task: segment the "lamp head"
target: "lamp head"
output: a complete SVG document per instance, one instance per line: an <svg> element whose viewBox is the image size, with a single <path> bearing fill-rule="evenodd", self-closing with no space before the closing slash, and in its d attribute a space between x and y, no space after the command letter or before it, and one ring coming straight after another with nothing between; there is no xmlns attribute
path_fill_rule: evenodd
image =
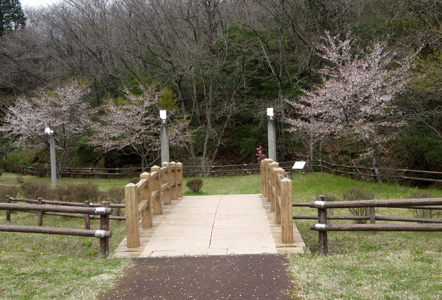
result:
<svg viewBox="0 0 442 300"><path fill-rule="evenodd" d="M160 110L160 118L163 122L164 123L166 122L167 116L167 111L165 110Z"/></svg>
<svg viewBox="0 0 442 300"><path fill-rule="evenodd" d="M44 134L52 135L54 133L53 130L50 129L50 127L46 127L44 131L46 133Z"/></svg>
<svg viewBox="0 0 442 300"><path fill-rule="evenodd" d="M267 108L267 116L272 120L274 116L274 113L273 108Z"/></svg>

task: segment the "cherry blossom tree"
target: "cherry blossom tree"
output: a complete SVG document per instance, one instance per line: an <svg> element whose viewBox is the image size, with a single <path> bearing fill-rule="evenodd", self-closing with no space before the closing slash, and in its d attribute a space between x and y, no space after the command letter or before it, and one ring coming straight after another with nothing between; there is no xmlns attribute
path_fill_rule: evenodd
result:
<svg viewBox="0 0 442 300"><path fill-rule="evenodd" d="M292 129L303 129L316 136L330 135L338 139L351 139L361 142L365 150L364 157L370 158L379 183L381 179L377 167L377 155L383 143L394 138L395 130L385 130L405 125L400 116L401 114L392 103L395 95L402 92L411 78L408 71L412 66L414 55L410 55L400 60L396 58L398 53L388 51L386 42L376 42L363 53L355 49L355 39L351 38L349 33L343 41L337 36L331 36L327 31L321 43L317 45L317 55L325 61L326 65L319 72L323 82L321 86L311 91L303 91L305 95L296 101L289 101L299 118L288 118L287 122L292 125Z"/></svg>
<svg viewBox="0 0 442 300"><path fill-rule="evenodd" d="M52 91L48 91L31 98L19 97L13 106L9 107L5 117L3 126L0 127L0 132L4 133L5 137L13 141L13 147L23 147L44 145L49 146L48 138L45 132L45 128L49 127L53 130L57 149L61 154L58 164L62 166L68 157L69 149L74 143L77 136L83 132L86 121L87 112L89 105L81 100L88 93L88 89L77 81L70 81L64 85L57 87Z"/></svg>
<svg viewBox="0 0 442 300"><path fill-rule="evenodd" d="M114 150L122 151L125 155L135 154L141 158L141 166L143 171L147 168L149 161L154 161L158 156L158 151L160 148L160 120L157 106L161 93L156 91L151 87L140 87L142 92L138 94L134 94L125 88L125 98L111 99L103 106L97 109L95 115L89 122L94 133L89 143L98 150L102 150L106 152ZM190 138L190 131L186 130L189 124L184 116L175 116L173 112L168 111L169 117L174 120L169 125L169 137L171 145L179 146L184 144L184 142Z"/></svg>

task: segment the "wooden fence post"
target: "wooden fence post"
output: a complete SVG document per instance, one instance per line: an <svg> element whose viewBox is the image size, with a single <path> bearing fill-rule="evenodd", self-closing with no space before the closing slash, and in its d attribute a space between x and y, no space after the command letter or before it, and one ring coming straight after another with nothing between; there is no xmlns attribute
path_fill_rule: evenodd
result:
<svg viewBox="0 0 442 300"><path fill-rule="evenodd" d="M153 186L151 190L153 192L157 192L155 197L152 201L153 205L153 213L156 215L161 215L162 213L161 190L161 171L160 167L154 165L151 169L151 177L154 176L154 178L152 184ZM156 175L153 174L156 173Z"/></svg>
<svg viewBox="0 0 442 300"><path fill-rule="evenodd" d="M88 214L84 214L85 224L85 229L90 229L90 215ZM90 203L89 201L85 201L84 204L85 207L90 207Z"/></svg>
<svg viewBox="0 0 442 300"><path fill-rule="evenodd" d="M276 168L275 170L274 168L275 180L275 195L274 199L275 215L275 220L277 224L281 224L281 209L283 193L282 188L281 182L284 178L284 175L285 171L281 168Z"/></svg>
<svg viewBox="0 0 442 300"><path fill-rule="evenodd" d="M327 256L328 250L328 246L327 231L318 231L318 236L319 246L318 250L320 256L321 255ZM318 223L326 225L327 223L327 211L325 207L318 207ZM317 200L322 202L326 202L326 197L325 195L321 195L319 196L318 196Z"/></svg>
<svg viewBox="0 0 442 300"><path fill-rule="evenodd" d="M11 221L10 214L10 210L6 210L6 221ZM6 203L10 203L11 202L10 200L10 196L8 195L6 195L5 200Z"/></svg>
<svg viewBox="0 0 442 300"><path fill-rule="evenodd" d="M138 203L138 196L136 184L130 183L125 186L125 194L126 214L127 248L134 248L139 247L140 243L139 230Z"/></svg>
<svg viewBox="0 0 442 300"><path fill-rule="evenodd" d="M171 183L171 200L176 200L178 199L178 195L177 188L178 188L177 183L177 179L176 164L175 162L171 162L169 165L170 172L169 179Z"/></svg>
<svg viewBox="0 0 442 300"><path fill-rule="evenodd" d="M104 256L107 253L109 253L109 237L100 237L100 254ZM105 215L100 215L100 230L107 231L109 231L109 221L110 217L109 214L103 214ZM102 206L108 208L110 207L109 202L101 202Z"/></svg>
<svg viewBox="0 0 442 300"><path fill-rule="evenodd" d="M43 212L44 211L40 210L38 212L38 226L42 227L41 226L43 225ZM39 205L42 205L42 199L40 196L37 200L37 204Z"/></svg>
<svg viewBox="0 0 442 300"><path fill-rule="evenodd" d="M178 195L178 197L183 197L183 184L184 186L183 179L183 167L182 163L177 163L177 178L179 182Z"/></svg>
<svg viewBox="0 0 442 300"><path fill-rule="evenodd" d="M261 163L261 175L262 191L262 195L267 198L268 196L268 191L267 193L268 187L268 165L272 160L265 158L267 159L262 160Z"/></svg>
<svg viewBox="0 0 442 300"><path fill-rule="evenodd" d="M140 194L141 201L147 200L147 207L141 212L142 228L149 228L153 226L152 217L152 203L151 199L150 180L150 174L146 172L145 172L140 175L140 179L146 179L147 181L146 185L141 189Z"/></svg>
<svg viewBox="0 0 442 300"><path fill-rule="evenodd" d="M293 233L293 218L292 195L292 181L286 178L281 181L282 188L281 207L281 212L282 234L282 243L293 243L294 238Z"/></svg>
<svg viewBox="0 0 442 300"><path fill-rule="evenodd" d="M276 193L275 195L276 189L276 178L274 170L279 167L279 164L275 162L273 162L269 164L269 183L270 181L269 196L268 201L272 202L271 203L271 211L275 211L275 201Z"/></svg>
<svg viewBox="0 0 442 300"><path fill-rule="evenodd" d="M170 198L171 193L170 188L169 169L169 164L168 162L164 162L163 164L162 162L161 174L162 179L161 190L163 190L163 186L166 184L167 185L163 192L163 204L166 205L170 205L171 203L171 196Z"/></svg>
<svg viewBox="0 0 442 300"><path fill-rule="evenodd" d="M374 224L376 223L375 208L376 207L371 207L369 208L370 224ZM372 235L376 235L376 232L374 231L372 231Z"/></svg>

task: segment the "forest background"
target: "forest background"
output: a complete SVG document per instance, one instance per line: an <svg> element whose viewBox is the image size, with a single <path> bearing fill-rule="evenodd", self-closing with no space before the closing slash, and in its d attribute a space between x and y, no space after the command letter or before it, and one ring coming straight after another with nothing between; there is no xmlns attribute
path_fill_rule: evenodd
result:
<svg viewBox="0 0 442 300"><path fill-rule="evenodd" d="M0 42L0 125L5 126L7 111L19 102L37 98L47 103L61 99L64 89L77 85L85 88L78 95L85 110L73 113L76 117L93 115L103 126L112 124L105 111L132 104L136 107L140 99L149 99L149 105L140 105L147 110L121 116L121 120L134 120L137 115L149 120L149 136L140 147L147 151L140 154L131 144L117 143L129 135L114 134L112 147L104 147L105 128L101 127L103 135L94 137L93 127L79 117L75 122L85 124L84 128L75 127L60 147L62 134L58 135L63 166L85 166L120 167L158 164L158 132L160 125L157 109L165 109L172 113L169 122L178 140L171 150L171 159L203 168L212 165L256 162L257 147L263 146L266 154L267 142L266 107L274 107L277 132L277 161L313 158L327 159L336 163L371 165L359 140L328 135L317 137L307 130L294 130L286 120L299 118L303 116L287 100L297 102L308 91L320 86L324 79L318 71L328 64L315 50L326 32L345 39L348 33L354 38L355 53L363 52L377 42L386 42L389 50L399 59L419 50L415 67L409 71L413 79L405 90L394 98L394 104L401 113L394 116L403 124L387 134L396 137L383 144L376 156L379 165L393 167L405 167L426 170L442 170L442 1L436 0L175 0L63 0L56 4L41 8L28 8L23 13L18 0L0 0L1 21ZM2 131L0 153L2 160L45 165L49 161L48 140L40 136L39 143L27 141L17 148L19 137ZM112 128L133 128L133 136L143 130L136 123L116 124ZM38 109L31 105L26 112L34 117ZM381 138L385 132L376 132Z"/></svg>

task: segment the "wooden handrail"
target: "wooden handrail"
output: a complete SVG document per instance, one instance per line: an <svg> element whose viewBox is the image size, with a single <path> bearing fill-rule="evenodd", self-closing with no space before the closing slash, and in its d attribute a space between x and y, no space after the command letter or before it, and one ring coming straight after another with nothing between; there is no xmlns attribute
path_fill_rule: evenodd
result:
<svg viewBox="0 0 442 300"><path fill-rule="evenodd" d="M293 219L292 196L292 183L290 179L285 178L285 173L284 169L280 168L278 163L270 159L264 159L261 163L261 170L262 194L270 203L271 211L275 211L275 221L277 224L281 224L282 230L282 243L293 243Z"/></svg>
<svg viewBox="0 0 442 300"><path fill-rule="evenodd" d="M183 195L183 176L182 164L173 162L170 163L164 162L161 168L155 165L151 169L151 173L145 172L140 175L140 181L136 184L129 184L125 186L126 218L127 240L127 248L134 248L139 247L140 243L139 228L139 218L141 215L141 228L148 228L153 227L152 214L157 215L162 214L162 205L170 205L172 200L176 200Z"/></svg>

